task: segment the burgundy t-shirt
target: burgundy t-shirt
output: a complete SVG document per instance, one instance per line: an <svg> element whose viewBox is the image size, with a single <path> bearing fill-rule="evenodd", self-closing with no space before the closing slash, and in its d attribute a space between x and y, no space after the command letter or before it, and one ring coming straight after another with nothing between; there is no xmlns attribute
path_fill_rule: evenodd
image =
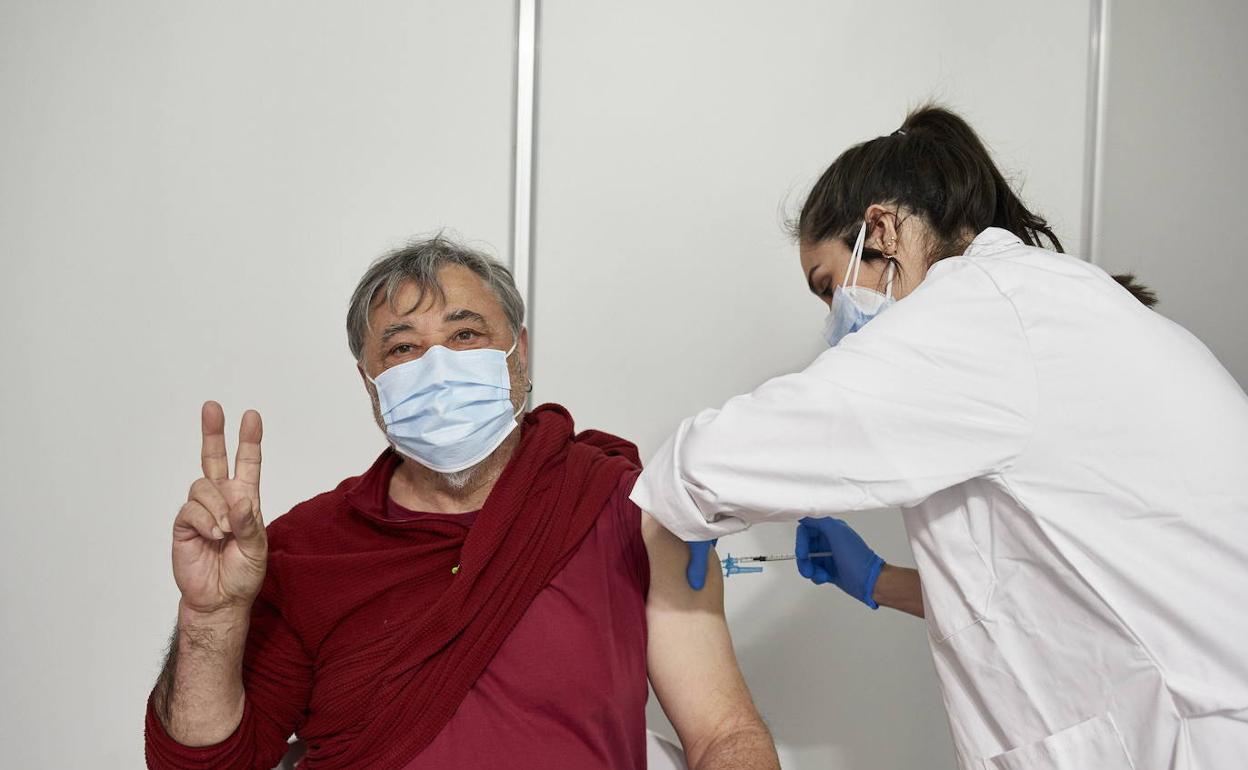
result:
<svg viewBox="0 0 1248 770"><path fill-rule="evenodd" d="M649 564L640 529L641 511L628 498L636 476L625 477L578 550L551 583L535 599L451 719L431 744L406 766L405 770L497 767L512 770L548 770L556 768L607 770L643 770L646 766L645 706L647 697L645 602L649 584ZM477 513L449 514L411 512L390 501L388 515L400 519L430 517L471 527Z"/></svg>

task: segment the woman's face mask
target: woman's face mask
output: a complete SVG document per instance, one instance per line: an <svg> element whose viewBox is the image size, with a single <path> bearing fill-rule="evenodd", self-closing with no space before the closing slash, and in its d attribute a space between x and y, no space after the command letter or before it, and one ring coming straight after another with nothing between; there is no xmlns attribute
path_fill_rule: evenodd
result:
<svg viewBox="0 0 1248 770"><path fill-rule="evenodd" d="M846 336L862 328L867 323L896 302L892 294L895 264L890 262L886 276L886 291L882 293L857 284L865 241L867 226L864 221L857 238L846 271L845 279L834 290L830 310L824 324L824 337L830 346L836 346Z"/></svg>

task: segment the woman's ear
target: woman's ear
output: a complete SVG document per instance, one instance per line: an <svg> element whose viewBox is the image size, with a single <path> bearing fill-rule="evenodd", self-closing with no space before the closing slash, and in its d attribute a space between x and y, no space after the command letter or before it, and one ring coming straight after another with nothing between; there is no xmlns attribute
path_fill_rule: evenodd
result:
<svg viewBox="0 0 1248 770"><path fill-rule="evenodd" d="M872 204L866 211L865 220L868 225L868 229L865 247L880 252L888 256L892 256L896 254L898 239L897 227L898 221L896 212L888 209L879 204Z"/></svg>

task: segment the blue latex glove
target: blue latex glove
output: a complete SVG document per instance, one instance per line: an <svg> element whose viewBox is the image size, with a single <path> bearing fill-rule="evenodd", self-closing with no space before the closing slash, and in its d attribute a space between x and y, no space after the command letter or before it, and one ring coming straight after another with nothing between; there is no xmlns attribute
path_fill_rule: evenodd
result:
<svg viewBox="0 0 1248 770"><path fill-rule="evenodd" d="M704 587L707 574L709 553L716 544L718 539L713 540L689 542L687 544L690 554L686 575L689 586L696 591L700 591Z"/></svg>
<svg viewBox="0 0 1248 770"><path fill-rule="evenodd" d="M873 598L875 585L884 562L847 523L840 519L807 517L800 520L796 534L796 565L801 575L818 585L833 583L850 595L873 609L879 608ZM831 552L832 556L810 558L809 553Z"/></svg>

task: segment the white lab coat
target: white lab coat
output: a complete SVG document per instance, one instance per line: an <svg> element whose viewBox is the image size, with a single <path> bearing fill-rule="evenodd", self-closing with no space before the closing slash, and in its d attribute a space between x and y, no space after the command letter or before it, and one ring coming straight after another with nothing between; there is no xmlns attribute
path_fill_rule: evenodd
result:
<svg viewBox="0 0 1248 770"><path fill-rule="evenodd" d="M683 422L641 475L632 499L685 540L701 540L741 531L752 523L900 506L922 581L930 641L961 767L997 770L1242 770L1248 767L1248 397L1196 337L1138 302L1100 269L1077 259L1025 246L1012 234L992 227L979 235L964 256L937 262L917 290L798 373L784 376Z"/></svg>

